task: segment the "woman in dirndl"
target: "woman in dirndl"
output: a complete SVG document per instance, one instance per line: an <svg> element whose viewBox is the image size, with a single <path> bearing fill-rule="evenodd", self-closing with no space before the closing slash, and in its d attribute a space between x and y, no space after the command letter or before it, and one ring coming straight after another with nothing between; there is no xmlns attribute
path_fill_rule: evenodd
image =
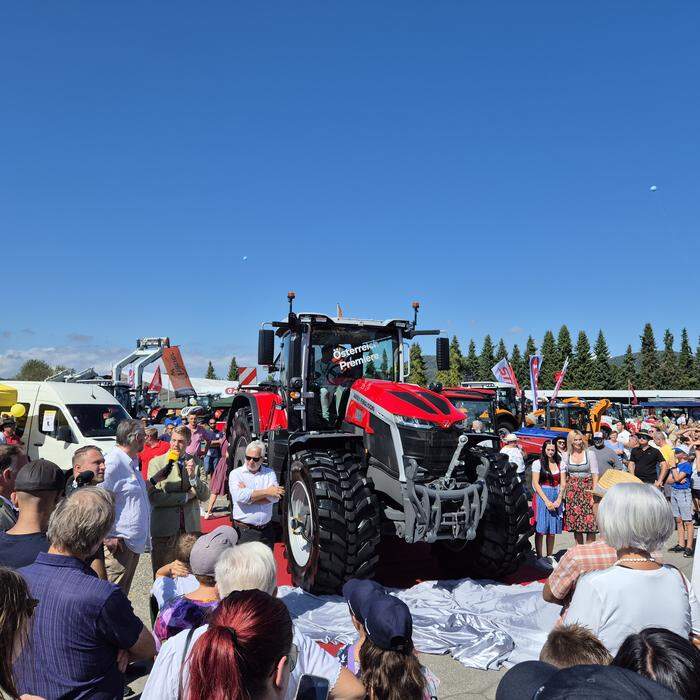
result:
<svg viewBox="0 0 700 700"><path fill-rule="evenodd" d="M564 468L567 474L567 485L565 500L564 528L568 531L573 532L577 544L584 544L584 534L586 543L595 542L597 527L593 506L592 492L597 484L599 471L595 451L588 448L585 436L577 430L569 431L567 442L567 455L564 461Z"/></svg>
<svg viewBox="0 0 700 700"><path fill-rule="evenodd" d="M532 487L535 493L534 506L536 519L535 528L535 549L539 563L552 567L556 564L553 555L556 535L562 533L563 519L563 508L562 503L566 485L566 473L563 467L561 458L554 441L546 440L542 446L540 459L534 461L531 467L532 477ZM546 536L546 556L543 557L542 546Z"/></svg>

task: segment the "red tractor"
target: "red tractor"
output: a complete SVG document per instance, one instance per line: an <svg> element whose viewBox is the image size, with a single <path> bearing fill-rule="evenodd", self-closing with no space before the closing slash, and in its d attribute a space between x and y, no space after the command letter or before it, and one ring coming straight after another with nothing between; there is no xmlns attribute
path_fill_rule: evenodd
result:
<svg viewBox="0 0 700 700"><path fill-rule="evenodd" d="M255 437L267 442L268 460L286 491L280 515L289 568L295 585L316 593L337 593L348 578L374 576L380 538L398 537L410 543L430 542L453 574L499 577L515 570L529 545L529 510L523 488L506 456L499 454L497 436L471 433L471 422L439 393L404 382L409 370L408 339L440 332L416 330L418 303L414 303L414 321L353 319L292 311L294 294L290 292L288 317L259 331L258 362L278 378L251 391L235 394L228 421L229 470L243 464L246 445ZM449 369L448 338L436 339L438 368Z"/></svg>

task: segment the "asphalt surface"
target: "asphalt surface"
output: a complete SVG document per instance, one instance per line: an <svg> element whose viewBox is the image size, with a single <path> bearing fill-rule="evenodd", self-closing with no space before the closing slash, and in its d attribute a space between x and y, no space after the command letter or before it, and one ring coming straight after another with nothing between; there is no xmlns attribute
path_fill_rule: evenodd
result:
<svg viewBox="0 0 700 700"><path fill-rule="evenodd" d="M484 699L493 700L499 682L505 671L471 669L465 667L448 656L420 654L421 662L432 670L441 681L439 697L469 700ZM136 613L150 629L150 621L148 609L148 599L152 581L150 555L143 555L140 559L131 590L130 597ZM129 687L135 692L132 698L139 698L147 677L147 669L136 667L128 680ZM678 554L665 552L664 561L678 567L690 579L693 560ZM567 533L557 536L556 550L562 552L574 544L573 536ZM665 547L667 548L676 543L675 533ZM548 574L543 569L543 578Z"/></svg>

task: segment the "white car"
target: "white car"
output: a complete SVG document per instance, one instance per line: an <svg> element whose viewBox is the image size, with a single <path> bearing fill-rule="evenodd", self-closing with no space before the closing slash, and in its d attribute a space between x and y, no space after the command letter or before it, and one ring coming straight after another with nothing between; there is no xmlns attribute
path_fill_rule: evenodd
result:
<svg viewBox="0 0 700 700"><path fill-rule="evenodd" d="M130 418L123 406L107 391L101 387L88 384L53 382L26 382L9 380L2 383L17 390L19 403L25 406L26 414L17 421L18 429L30 460L41 458L53 461L64 470L72 469L72 454L78 449L87 445L95 445L105 453L115 446L116 427L121 420ZM0 406L0 411L8 411L9 407Z"/></svg>

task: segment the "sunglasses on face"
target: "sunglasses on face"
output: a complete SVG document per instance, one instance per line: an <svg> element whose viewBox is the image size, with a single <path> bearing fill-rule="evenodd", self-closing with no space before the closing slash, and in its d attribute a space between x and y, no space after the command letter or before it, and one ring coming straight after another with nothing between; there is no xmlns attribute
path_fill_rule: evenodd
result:
<svg viewBox="0 0 700 700"><path fill-rule="evenodd" d="M252 461L256 463L261 461L262 457L254 457L246 455L246 460L248 461Z"/></svg>

